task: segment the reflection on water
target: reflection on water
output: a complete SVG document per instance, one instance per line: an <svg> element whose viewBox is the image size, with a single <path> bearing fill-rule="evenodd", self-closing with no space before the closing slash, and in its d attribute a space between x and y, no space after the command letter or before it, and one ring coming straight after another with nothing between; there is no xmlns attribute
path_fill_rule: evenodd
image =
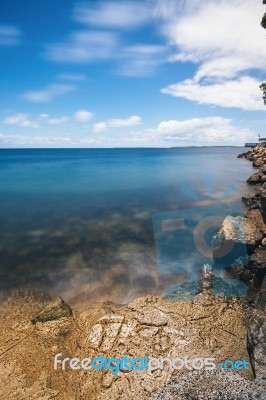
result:
<svg viewBox="0 0 266 400"><path fill-rule="evenodd" d="M205 206L210 201L204 188L204 174L212 172L214 176L212 198L216 199L231 185L236 182L240 183L240 189L232 194L231 201L241 197L240 190L247 191L244 180L250 172L250 164L235 158L242 149L161 149L77 150L0 150L0 214L1 222L0 245L0 288L4 291L11 288L30 287L40 287L55 295L59 294L70 300L101 297L123 303L139 295L150 293L160 293L166 287L184 280L185 275L160 275L157 264L152 223L152 215L157 212L174 210L195 206L195 199L187 197L181 190L184 185L191 187L199 199L197 206ZM187 250L189 260L189 244ZM230 174L225 172L230 169Z"/></svg>

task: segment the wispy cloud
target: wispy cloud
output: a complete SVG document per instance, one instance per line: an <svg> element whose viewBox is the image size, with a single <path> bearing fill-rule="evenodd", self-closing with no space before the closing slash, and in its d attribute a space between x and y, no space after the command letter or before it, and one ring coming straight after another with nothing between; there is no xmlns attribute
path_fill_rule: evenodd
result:
<svg viewBox="0 0 266 400"><path fill-rule="evenodd" d="M20 43L21 35L21 31L16 27L8 25L1 25L0 23L0 45L5 46L11 46L16 45Z"/></svg>
<svg viewBox="0 0 266 400"><path fill-rule="evenodd" d="M95 5L83 3L77 5L74 9L73 16L74 20L81 24L81 29L73 32L61 42L49 44L43 54L46 59L56 62L78 64L84 64L96 62L114 61L111 67L113 72L126 76L148 76L154 73L157 67L168 60L169 52L168 45L156 44L151 40L146 43L132 43L132 38L126 36L124 30L136 30L146 25L150 22L153 22L155 27L156 18L154 14L154 8L155 0L150 0L146 1L117 1L113 2L105 1L96 2Z"/></svg>
<svg viewBox="0 0 266 400"><path fill-rule="evenodd" d="M100 132L104 131L109 128L119 128L136 126L141 124L141 117L137 116L138 115L134 115L124 119L119 118L117 119L111 119L105 122L101 122L94 124L93 129L93 131L97 133Z"/></svg>
<svg viewBox="0 0 266 400"><path fill-rule="evenodd" d="M40 129L47 125L56 126L63 126L75 121L82 122L84 123L89 121L93 117L93 113L84 109L76 111L72 116L67 116L53 117L46 113L42 113L38 114L35 118L30 118L27 114L21 113L6 116L3 120L4 124L10 125L14 125L19 127Z"/></svg>
<svg viewBox="0 0 266 400"><path fill-rule="evenodd" d="M40 125L38 121L29 119L27 114L17 114L9 116L8 116L4 119L4 123L8 125L14 125L26 128L30 128L39 129L40 127Z"/></svg>
<svg viewBox="0 0 266 400"><path fill-rule="evenodd" d="M118 41L116 34L108 32L90 31L79 31L71 34L65 42L54 44L47 46L44 57L49 60L59 62L66 62L75 64L91 62L91 61L102 60L110 58L115 54Z"/></svg>
<svg viewBox="0 0 266 400"><path fill-rule="evenodd" d="M128 76L149 76L154 73L158 65L162 64L167 58L167 47L162 45L140 44L136 44L138 45L127 46L122 49L120 55L120 64L118 68L118 72L123 75Z"/></svg>
<svg viewBox="0 0 266 400"><path fill-rule="evenodd" d="M81 23L103 27L110 28L129 29L139 27L151 19L151 13L150 2L136 1L101 1L94 4L78 4L75 9L73 19Z"/></svg>
<svg viewBox="0 0 266 400"><path fill-rule="evenodd" d="M63 95L67 93L71 92L76 89L76 86L71 84L52 84L43 89L39 90L29 91L21 95L26 100L30 102L37 103L44 103L52 101L55 97Z"/></svg>

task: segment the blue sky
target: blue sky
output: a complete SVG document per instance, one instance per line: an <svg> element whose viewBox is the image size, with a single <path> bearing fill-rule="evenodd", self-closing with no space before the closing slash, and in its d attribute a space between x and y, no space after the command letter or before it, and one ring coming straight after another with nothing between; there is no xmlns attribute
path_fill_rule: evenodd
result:
<svg viewBox="0 0 266 400"><path fill-rule="evenodd" d="M266 31L260 27L261 18L266 9L261 0L154 0L86 1L62 0L51 1L37 0L11 0L0 4L1 92L0 97L0 147L162 147L196 145L241 145L246 141L256 141L258 133L266 134L266 110L259 87L260 82L266 79Z"/></svg>

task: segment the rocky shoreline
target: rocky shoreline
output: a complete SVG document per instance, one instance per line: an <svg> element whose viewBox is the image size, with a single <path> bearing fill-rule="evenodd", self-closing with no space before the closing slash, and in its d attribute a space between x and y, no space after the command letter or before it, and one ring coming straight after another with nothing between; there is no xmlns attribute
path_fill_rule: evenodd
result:
<svg viewBox="0 0 266 400"><path fill-rule="evenodd" d="M196 302L191 287L185 284L178 286L179 290L170 292L168 302L165 296L147 296L136 299L123 306L107 301L89 301L72 309L59 297L52 302L44 293L28 293L7 298L0 306L0 378L1 382L0 397L12 400L27 400L34 397L43 400L102 400L107 399L174 400L258 400L266 398L266 195L266 147L257 147L238 156L253 162L253 167L259 169L247 180L254 188L254 195L242 198L246 208L244 216L229 216L222 222L218 234L226 241L247 246L248 258L229 268L226 277L235 278L245 283L248 291L245 299L238 296L238 288L234 287L234 292L226 281L220 278L213 278L212 284L216 285L214 298L209 280L201 282L202 293L195 292ZM115 376L109 371L74 371L68 368L64 371L54 371L53 366L53 357L59 352L65 357L96 357L100 355L119 358L126 355L131 358L149 355L155 357L213 357L218 361L244 359L250 362L253 368L248 371L181 371L173 371L168 368L149 371L119 371Z"/></svg>
<svg viewBox="0 0 266 400"><path fill-rule="evenodd" d="M248 327L248 341L249 349L256 377L266 377L266 362L265 358L266 354L266 275L266 189L266 147L262 146L257 146L251 150L239 155L239 157L244 158L252 162L254 168L259 169L247 181L250 185L254 185L256 193L253 196L243 199L248 208L246 216L252 220L257 229L262 235L260 240L251 252L249 256L249 262L246 268L253 274L258 285L258 291L253 297L249 314Z"/></svg>

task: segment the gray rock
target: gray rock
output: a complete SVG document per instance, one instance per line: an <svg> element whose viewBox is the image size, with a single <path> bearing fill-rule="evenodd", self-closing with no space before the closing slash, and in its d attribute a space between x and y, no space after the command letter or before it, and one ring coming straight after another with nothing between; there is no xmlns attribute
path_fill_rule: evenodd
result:
<svg viewBox="0 0 266 400"><path fill-rule="evenodd" d="M45 322L53 320L57 320L63 317L71 317L73 314L72 310L68 304L60 297L57 297L54 301L47 306L35 317L31 320L33 324L37 323L38 322Z"/></svg>
<svg viewBox="0 0 266 400"><path fill-rule="evenodd" d="M266 398L266 380L261 377L257 378L254 382L248 381L241 377L237 374L230 371L225 371L217 369L212 371L194 371L183 375L177 379L171 381L170 383L153 394L150 400L232 400L262 400Z"/></svg>
<svg viewBox="0 0 266 400"><path fill-rule="evenodd" d="M252 312L249 319L248 328L248 345L251 359L256 376L266 376L266 356L265 358L266 352L266 316L265 312L259 311L256 307Z"/></svg>

